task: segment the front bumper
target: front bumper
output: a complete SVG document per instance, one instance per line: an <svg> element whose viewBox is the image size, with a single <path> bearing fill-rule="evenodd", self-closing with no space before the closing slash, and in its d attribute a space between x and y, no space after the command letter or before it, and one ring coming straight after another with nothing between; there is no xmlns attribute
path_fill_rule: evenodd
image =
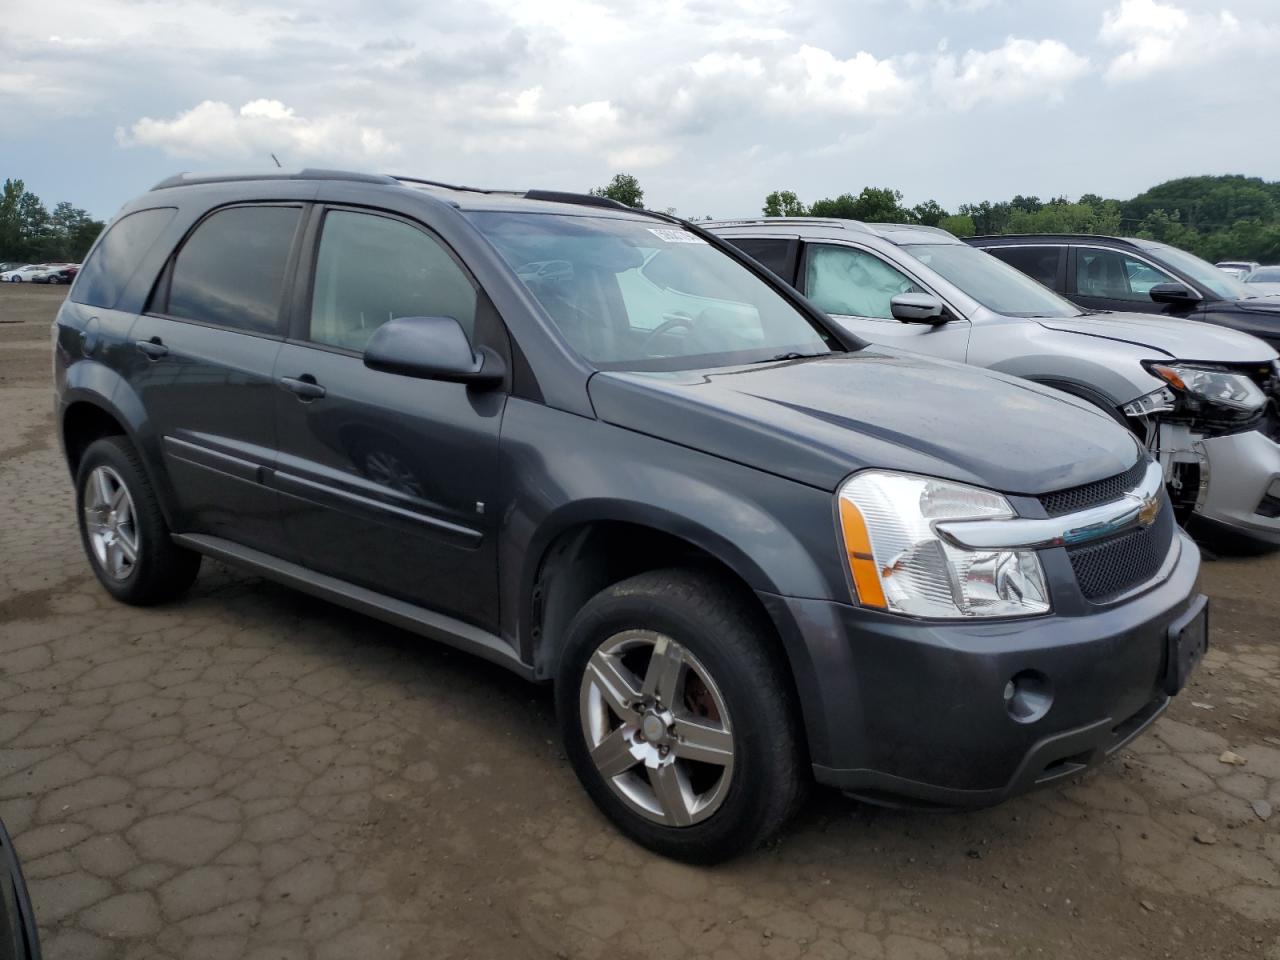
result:
<svg viewBox="0 0 1280 960"><path fill-rule="evenodd" d="M1145 729L1168 705L1163 683L1168 666L1169 627L1200 601L1196 588L1200 562L1197 547L1179 531L1180 555L1165 580L1140 595L1117 603L1021 621L944 623L915 622L839 603L762 595L788 647L804 711L815 778L872 801L947 806L983 806L1074 774L1106 757ZM1031 674L1045 678L1054 698L1047 712L1031 723L1015 720L1005 702L1005 689L1012 678Z"/></svg>
<svg viewBox="0 0 1280 960"><path fill-rule="evenodd" d="M1195 515L1216 525L1263 542L1280 544L1280 446L1258 429L1246 432L1196 441L1195 445L1202 458L1202 470L1207 471L1207 483L1197 503Z"/></svg>

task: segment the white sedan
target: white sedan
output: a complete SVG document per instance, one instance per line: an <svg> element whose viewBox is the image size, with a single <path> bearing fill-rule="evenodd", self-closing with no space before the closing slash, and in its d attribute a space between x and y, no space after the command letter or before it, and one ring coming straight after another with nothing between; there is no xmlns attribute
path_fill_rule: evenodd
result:
<svg viewBox="0 0 1280 960"><path fill-rule="evenodd" d="M20 282L29 281L35 276L44 274L50 270L49 265L27 265L0 274L0 281L7 282Z"/></svg>

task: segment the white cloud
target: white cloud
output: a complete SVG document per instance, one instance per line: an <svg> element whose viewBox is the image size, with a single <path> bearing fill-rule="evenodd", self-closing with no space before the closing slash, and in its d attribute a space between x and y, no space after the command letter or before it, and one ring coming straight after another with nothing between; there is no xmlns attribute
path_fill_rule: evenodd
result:
<svg viewBox="0 0 1280 960"><path fill-rule="evenodd" d="M954 108L967 109L985 101L1008 102L1025 99L1061 100L1067 86L1087 72L1090 62L1059 41L1049 39L1038 41L1009 37L1001 47L988 51L969 50L960 57L941 52L933 68L931 79L935 95Z"/></svg>
<svg viewBox="0 0 1280 960"><path fill-rule="evenodd" d="M1180 7L1155 0L1122 0L1117 7L1104 13L1100 37L1104 44L1125 48L1113 58L1106 72L1106 79L1113 81L1130 81L1173 68L1185 69L1245 49L1274 51L1276 43L1280 41L1280 29L1266 24L1255 23L1246 28L1236 16L1226 9L1213 14L1191 13Z"/></svg>
<svg viewBox="0 0 1280 960"><path fill-rule="evenodd" d="M804 44L798 51L782 60L778 66L778 76L771 93L786 108L842 114L866 114L889 113L902 106L912 91L915 81L902 75L893 60L879 59L864 50L847 59L842 59L825 49Z"/></svg>
<svg viewBox="0 0 1280 960"><path fill-rule="evenodd" d="M398 155L399 147L380 129L360 123L353 115L333 114L310 119L300 116L278 100L258 99L245 104L237 112L228 103L206 100L168 120L145 117L134 123L128 131L118 127L115 138L124 147L157 147L169 155L218 162L224 161L265 163L273 152L287 166L311 165L317 162L376 163Z"/></svg>

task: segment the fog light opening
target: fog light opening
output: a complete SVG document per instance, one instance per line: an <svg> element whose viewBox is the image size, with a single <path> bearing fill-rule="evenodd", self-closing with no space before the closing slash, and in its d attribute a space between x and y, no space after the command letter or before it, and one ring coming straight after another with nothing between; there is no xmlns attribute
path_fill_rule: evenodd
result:
<svg viewBox="0 0 1280 960"><path fill-rule="evenodd" d="M1038 671L1026 670L1017 674L1006 683L1003 694L1006 709L1012 719L1019 723L1030 724L1042 719L1048 712L1051 707L1053 699L1052 685L1048 677Z"/></svg>

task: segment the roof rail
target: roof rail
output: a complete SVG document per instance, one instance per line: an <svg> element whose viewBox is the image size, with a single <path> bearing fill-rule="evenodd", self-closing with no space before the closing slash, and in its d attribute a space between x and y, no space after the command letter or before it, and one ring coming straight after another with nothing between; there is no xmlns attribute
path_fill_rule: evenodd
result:
<svg viewBox="0 0 1280 960"><path fill-rule="evenodd" d="M204 174L184 172L164 179L151 188L152 191L174 187L217 183L268 180L329 180L387 184L395 183L394 179L383 175L329 169L306 168L292 171L272 170L263 172L215 173Z"/></svg>
<svg viewBox="0 0 1280 960"><path fill-rule="evenodd" d="M844 229L861 226L861 222L846 219L813 217L760 217L756 218L740 218L704 221L702 223L717 226L798 225L813 226L818 225Z"/></svg>
<svg viewBox="0 0 1280 960"><path fill-rule="evenodd" d="M505 194L535 200L629 210L635 209L607 197L571 192L539 189L519 190L480 188L453 184L445 182L415 177L395 175L392 178L398 181L436 187L448 190L486 194Z"/></svg>

